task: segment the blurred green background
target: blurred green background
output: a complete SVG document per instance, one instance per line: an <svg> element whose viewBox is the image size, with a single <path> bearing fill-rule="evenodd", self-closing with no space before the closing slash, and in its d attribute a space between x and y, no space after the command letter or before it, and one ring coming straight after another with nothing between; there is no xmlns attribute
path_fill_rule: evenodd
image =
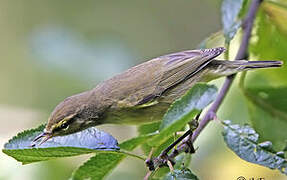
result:
<svg viewBox="0 0 287 180"><path fill-rule="evenodd" d="M212 33L221 29L220 10L220 1L210 0L175 0L110 1L88 0L84 1L68 0L58 1L54 0L46 1L33 0L29 1L14 0L16 1L0 0L0 85L0 143L1 147L13 136L20 131L34 127L47 121L49 114L58 103L66 97L95 87L97 83L139 63L164 54L183 50L196 48L201 41ZM248 163L240 159L225 146L218 123L212 123L204 131L196 143L199 149L192 159L191 168L201 179L235 179L240 176L270 179L284 179L284 176L279 173L260 166ZM62 159L22 166L21 164L0 152L0 179L14 180L18 179L29 180L68 179L73 170L87 160L90 155ZM247 122L248 117L246 104L239 89L234 85L225 102L218 115L219 119L231 119L236 122L242 123ZM136 159L127 158L106 179L142 179L146 172L144 164ZM136 132L135 127L107 125L99 127L112 134L120 141L134 136ZM240 107L240 113L233 110ZM220 84L222 79L215 83ZM140 153L140 149L136 150Z"/></svg>

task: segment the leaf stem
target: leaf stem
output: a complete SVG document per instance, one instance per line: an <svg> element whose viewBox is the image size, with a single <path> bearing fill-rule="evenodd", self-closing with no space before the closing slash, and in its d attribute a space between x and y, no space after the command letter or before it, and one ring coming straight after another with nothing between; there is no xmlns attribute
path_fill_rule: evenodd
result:
<svg viewBox="0 0 287 180"><path fill-rule="evenodd" d="M244 59L248 57L248 48L252 29L255 18L256 13L259 7L259 6L263 0L253 0L251 4L245 19L244 20L242 26L243 31L243 35L241 43L235 59L236 60ZM235 74L230 76L226 77L225 81L222 87L221 88L219 93L216 99L201 121L200 122L199 126L195 131L193 134L192 138L193 142L194 142L201 132L206 126L215 116L218 109L222 103L235 77Z"/></svg>

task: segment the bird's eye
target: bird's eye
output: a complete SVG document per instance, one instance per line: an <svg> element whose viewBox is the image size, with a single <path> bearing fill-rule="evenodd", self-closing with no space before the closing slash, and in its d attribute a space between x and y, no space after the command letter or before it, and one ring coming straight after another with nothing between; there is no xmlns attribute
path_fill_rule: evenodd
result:
<svg viewBox="0 0 287 180"><path fill-rule="evenodd" d="M63 123L60 127L60 128L65 130L68 129L69 126L68 123Z"/></svg>

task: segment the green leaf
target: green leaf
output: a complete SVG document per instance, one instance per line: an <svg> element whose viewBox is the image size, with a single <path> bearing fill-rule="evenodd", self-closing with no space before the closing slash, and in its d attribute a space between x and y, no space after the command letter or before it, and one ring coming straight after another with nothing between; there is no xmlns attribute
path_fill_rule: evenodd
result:
<svg viewBox="0 0 287 180"><path fill-rule="evenodd" d="M181 169L175 169L174 172L170 172L162 179L165 180L198 180L197 176L192 173L190 169L186 168L182 168L184 169L179 170Z"/></svg>
<svg viewBox="0 0 287 180"><path fill-rule="evenodd" d="M283 97L285 97L287 93L287 87L286 86L282 87L278 87L274 88L270 87L258 87L248 88L244 90L244 94L247 98L248 102L248 107L251 119L250 119L253 127L260 135L260 141L264 141L269 140L274 144L276 149L282 149L286 142L287 138L287 99Z"/></svg>
<svg viewBox="0 0 287 180"><path fill-rule="evenodd" d="M158 122L154 122L148 123L138 126L137 130L140 135L144 135L154 133L159 130L159 127L161 122L159 120Z"/></svg>
<svg viewBox="0 0 287 180"><path fill-rule="evenodd" d="M281 3L268 2L264 2L262 5L263 11L270 17L271 21L279 30L281 32L286 35L287 35L287 23L286 25L287 19L287 5L279 4Z"/></svg>
<svg viewBox="0 0 287 180"><path fill-rule="evenodd" d="M128 154L122 154L110 152L103 152L105 153L100 153L91 158L81 166L73 173L72 178L72 179L77 180L89 179L94 180L101 179L114 169L127 155ZM139 136L139 137L128 140L120 144L121 149L129 151L131 151L137 147L138 146L144 143L147 139L151 137L153 135L148 135L144 136Z"/></svg>
<svg viewBox="0 0 287 180"><path fill-rule="evenodd" d="M223 0L221 8L222 18L223 30L226 41L229 42L231 41L240 27L241 26L241 22L242 21L238 20L238 16L243 6L244 0Z"/></svg>
<svg viewBox="0 0 287 180"><path fill-rule="evenodd" d="M179 137L179 135L177 136L172 136L165 141L160 144L159 144L155 147L150 146L148 142L143 143L141 146L141 148L146 155L149 155L152 149L153 149L153 156L157 156L167 147L172 143L173 143L175 139ZM154 122L152 123L144 124L138 127L138 133L141 135L152 135L152 134L156 135L158 133L159 125L160 127L160 122ZM158 174L157 172L156 174ZM166 174L165 172L164 174ZM160 177L162 177L161 175ZM168 171L168 168L167 169Z"/></svg>
<svg viewBox="0 0 287 180"><path fill-rule="evenodd" d="M185 171L188 167L191 161L191 154L189 153L182 153L177 156L176 156L174 160L177 163L174 165L174 169L176 169L178 171ZM172 175L172 173L170 173L170 169L167 167L162 167L156 171L155 174L152 175L152 179L162 179L168 176Z"/></svg>
<svg viewBox="0 0 287 180"><path fill-rule="evenodd" d="M121 154L102 153L96 155L88 160L73 173L72 178L73 180L77 180L88 179L95 180L100 179L98 180L104 179L102 178L114 169L126 156L122 154Z"/></svg>
<svg viewBox="0 0 287 180"><path fill-rule="evenodd" d="M260 143L258 142L259 136L250 126L246 125L245 126L233 125L229 121L225 121L222 123L224 126L224 131L223 133L224 139L228 147L233 151L241 158L249 162L257 164L273 169L278 169L283 173L287 175L287 162L284 156L284 152L274 152L271 142L266 142Z"/></svg>
<svg viewBox="0 0 287 180"><path fill-rule="evenodd" d="M216 96L217 89L214 85L200 84L195 85L183 96L172 104L163 118L162 122L160 126L160 133L150 140L149 143L152 146L157 146L161 144L169 138L176 132L179 131L190 121L203 109L214 100Z"/></svg>
<svg viewBox="0 0 287 180"><path fill-rule="evenodd" d="M151 122L153 123L149 123L141 125L137 127L137 132L138 130L139 135L143 135L152 134L158 133L159 127L161 122ZM152 148L147 142L146 142L141 145L141 149L143 150L144 154L149 155L150 152ZM161 144L160 146L162 146Z"/></svg>
<svg viewBox="0 0 287 180"><path fill-rule="evenodd" d="M225 45L224 36L222 31L218 31L218 32L212 34L206 38L198 45L198 49L204 49L216 47L223 47Z"/></svg>
<svg viewBox="0 0 287 180"><path fill-rule="evenodd" d="M99 152L99 150L119 150L117 140L113 138L110 134L100 131L95 128L90 128L77 133L71 134L72 135L54 137L45 143L40 146L36 148L32 148L31 145L32 140L43 131L45 125L43 125L35 129L25 131L20 133L7 142L4 146L3 152L21 162L24 164L40 161L52 159L62 157L74 156L94 152Z"/></svg>
<svg viewBox="0 0 287 180"><path fill-rule="evenodd" d="M267 60L278 60L283 61L285 65L287 62L287 55L286 51L287 47L287 38L286 34L282 33L282 31L275 23L269 15L265 12L265 8L263 8L258 11L256 18L256 21L254 31L254 35L250 42L251 42L250 47L250 51L251 57L256 57L256 59ZM248 79L248 84L257 85L255 86L270 84L268 85L278 86L287 85L287 66L284 65L280 68L264 69L252 72L252 77Z"/></svg>
<svg viewBox="0 0 287 180"><path fill-rule="evenodd" d="M146 155L149 155L151 151L152 147L153 149L153 156L157 156L167 147L172 143L174 142L175 138L177 138L180 136L172 136L166 140L160 144L159 144L155 147L150 146L148 142L143 143L141 146L142 149ZM150 135L154 134L154 135L158 134L159 127L161 122L154 122L152 123L144 124L138 127L138 133L141 135Z"/></svg>

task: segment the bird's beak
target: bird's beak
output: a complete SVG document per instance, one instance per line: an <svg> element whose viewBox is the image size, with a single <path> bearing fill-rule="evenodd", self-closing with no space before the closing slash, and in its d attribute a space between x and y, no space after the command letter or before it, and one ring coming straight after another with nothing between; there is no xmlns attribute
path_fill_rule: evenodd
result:
<svg viewBox="0 0 287 180"><path fill-rule="evenodd" d="M52 138L52 134L47 132L44 132L42 133L36 137L34 139L31 144L31 147L35 147L36 146L36 142L41 139L42 140L38 143L38 147L39 146L51 138Z"/></svg>

